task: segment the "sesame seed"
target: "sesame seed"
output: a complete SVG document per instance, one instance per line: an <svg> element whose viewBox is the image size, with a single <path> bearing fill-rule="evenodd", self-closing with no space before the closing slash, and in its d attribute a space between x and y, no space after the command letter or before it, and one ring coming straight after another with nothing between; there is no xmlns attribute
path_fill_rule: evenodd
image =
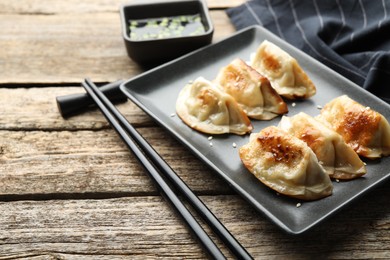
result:
<svg viewBox="0 0 390 260"><path fill-rule="evenodd" d="M295 107L296 105L296 103L294 101L292 104L292 107Z"/></svg>
<svg viewBox="0 0 390 260"><path fill-rule="evenodd" d="M322 109L323 107L321 105L317 105L317 109Z"/></svg>
<svg viewBox="0 0 390 260"><path fill-rule="evenodd" d="M236 148L237 147L236 143L233 142L232 144L233 148Z"/></svg>
<svg viewBox="0 0 390 260"><path fill-rule="evenodd" d="M364 109L369 110L370 110L370 107L368 106Z"/></svg>
<svg viewBox="0 0 390 260"><path fill-rule="evenodd" d="M339 179L336 179L336 182L339 183L340 182Z"/></svg>
<svg viewBox="0 0 390 260"><path fill-rule="evenodd" d="M297 208L301 207L302 204L301 203L297 203L296 206Z"/></svg>
<svg viewBox="0 0 390 260"><path fill-rule="evenodd" d="M212 147L213 145L212 141L211 143L210 141L209 146Z"/></svg>
<svg viewBox="0 0 390 260"><path fill-rule="evenodd" d="M214 137L210 136L209 135L208 140L212 140L213 138Z"/></svg>
<svg viewBox="0 0 390 260"><path fill-rule="evenodd" d="M169 116L171 117L175 117L175 113L173 113Z"/></svg>

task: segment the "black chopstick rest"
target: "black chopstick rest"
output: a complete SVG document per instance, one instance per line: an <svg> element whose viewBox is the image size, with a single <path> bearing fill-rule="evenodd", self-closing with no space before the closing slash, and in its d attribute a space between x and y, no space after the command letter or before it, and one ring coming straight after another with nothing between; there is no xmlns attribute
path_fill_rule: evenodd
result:
<svg viewBox="0 0 390 260"><path fill-rule="evenodd" d="M95 104L91 97L86 93L81 93L79 94L73 94L62 96L56 97L58 109L62 117L66 118L72 115L75 115L80 113L89 107L95 106ZM127 98L120 89L120 85L124 80L119 80L102 86L100 89L107 97L111 101L115 103L119 103L127 101Z"/></svg>

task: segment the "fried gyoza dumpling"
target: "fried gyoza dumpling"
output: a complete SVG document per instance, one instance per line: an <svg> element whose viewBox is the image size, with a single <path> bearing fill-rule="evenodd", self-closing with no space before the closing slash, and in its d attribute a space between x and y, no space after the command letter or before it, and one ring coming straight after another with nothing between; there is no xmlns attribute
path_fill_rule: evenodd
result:
<svg viewBox="0 0 390 260"><path fill-rule="evenodd" d="M269 79L273 88L282 96L291 99L305 99L313 96L316 92L316 88L306 73L305 73L296 60L283 50L274 44L266 40L265 39L259 47L251 60L251 66Z"/></svg>
<svg viewBox="0 0 390 260"><path fill-rule="evenodd" d="M318 119L325 122L343 137L347 144L353 148L359 155L369 158L378 158L383 155L385 156L390 155L390 127L388 121L379 113L369 108L364 106L348 97L346 94L331 101L324 106Z"/></svg>
<svg viewBox="0 0 390 260"><path fill-rule="evenodd" d="M192 128L204 133L213 134L217 134L232 133L242 135L250 132L253 128L249 119L233 98L216 87L209 81L201 77L199 77L193 82L186 85L179 94L176 104L176 111L179 117L188 125Z"/></svg>
<svg viewBox="0 0 390 260"><path fill-rule="evenodd" d="M302 112L292 117L283 117L280 122L278 127L304 141L313 151L316 155L318 160L330 177L338 179L353 179L361 176L366 173L365 165L355 151L349 146L345 142L341 135L314 118Z"/></svg>
<svg viewBox="0 0 390 260"><path fill-rule="evenodd" d="M332 194L333 186L330 178L318 161L316 156L306 143L301 140L274 126L270 126L255 134L251 134L249 143L241 147L239 151L240 158L247 169L262 182L279 193L287 195L295 198L307 200L314 200L322 198Z"/></svg>
<svg viewBox="0 0 390 260"><path fill-rule="evenodd" d="M216 84L222 87L224 91L232 96L244 110L247 113L248 117L260 120L269 120L277 116L288 112L287 104L283 100L271 86L267 78L264 77L240 59L236 59L225 67L221 69L215 80Z"/></svg>

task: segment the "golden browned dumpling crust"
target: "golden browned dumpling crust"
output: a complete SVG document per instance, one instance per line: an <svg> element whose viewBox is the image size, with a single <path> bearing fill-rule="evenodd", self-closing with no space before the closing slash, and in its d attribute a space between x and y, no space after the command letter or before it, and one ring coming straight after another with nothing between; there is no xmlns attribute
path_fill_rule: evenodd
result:
<svg viewBox="0 0 390 260"><path fill-rule="evenodd" d="M296 198L306 200L316 200L328 196L332 194L333 186L328 175L318 161L312 150L308 147L306 143L276 127L270 126L262 130L256 134L251 134L249 143L241 147L239 151L240 158L245 166L256 178L269 187L282 194Z"/></svg>
<svg viewBox="0 0 390 260"><path fill-rule="evenodd" d="M368 107L364 106L345 95L343 95L331 101L324 106L318 119L328 123L331 127L343 137L347 144L351 146L359 155L369 158L378 158L382 156L386 156L390 154L390 126L387 120L379 113Z"/></svg>
<svg viewBox="0 0 390 260"><path fill-rule="evenodd" d="M253 128L249 119L242 109L232 97L220 90L209 81L200 77L193 82L186 85L179 94L176 104L176 111L179 117L190 127L201 132L211 134L220 134L231 133L241 135L251 132Z"/></svg>
<svg viewBox="0 0 390 260"><path fill-rule="evenodd" d="M316 87L308 76L298 63L297 60L292 57L286 52L279 47L266 40L261 43L251 61L251 66L263 75L268 78L271 83L272 87L276 90L278 94L289 99L306 99L312 97L316 92Z"/></svg>
<svg viewBox="0 0 390 260"><path fill-rule="evenodd" d="M287 132L304 141L313 151L329 176L336 179L341 179L345 180L357 178L365 174L366 174L366 168L364 163L353 149L347 145L340 134L314 118L302 112L294 116L290 117L284 116L280 122L279 127Z"/></svg>
<svg viewBox="0 0 390 260"><path fill-rule="evenodd" d="M272 87L268 79L263 76L254 69L248 65L241 59L235 59L228 65L220 70L214 82L224 90L224 91L232 96L244 110L250 118L261 120L269 120L288 112L288 108L286 103Z"/></svg>

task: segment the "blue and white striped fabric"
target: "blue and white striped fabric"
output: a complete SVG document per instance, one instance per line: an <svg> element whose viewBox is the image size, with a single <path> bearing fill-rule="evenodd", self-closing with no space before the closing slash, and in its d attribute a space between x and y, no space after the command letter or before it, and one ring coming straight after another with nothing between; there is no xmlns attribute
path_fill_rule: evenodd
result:
<svg viewBox="0 0 390 260"><path fill-rule="evenodd" d="M253 0L226 11L237 30L255 24L263 26L291 44L305 52L384 100L390 104L390 0Z"/></svg>

